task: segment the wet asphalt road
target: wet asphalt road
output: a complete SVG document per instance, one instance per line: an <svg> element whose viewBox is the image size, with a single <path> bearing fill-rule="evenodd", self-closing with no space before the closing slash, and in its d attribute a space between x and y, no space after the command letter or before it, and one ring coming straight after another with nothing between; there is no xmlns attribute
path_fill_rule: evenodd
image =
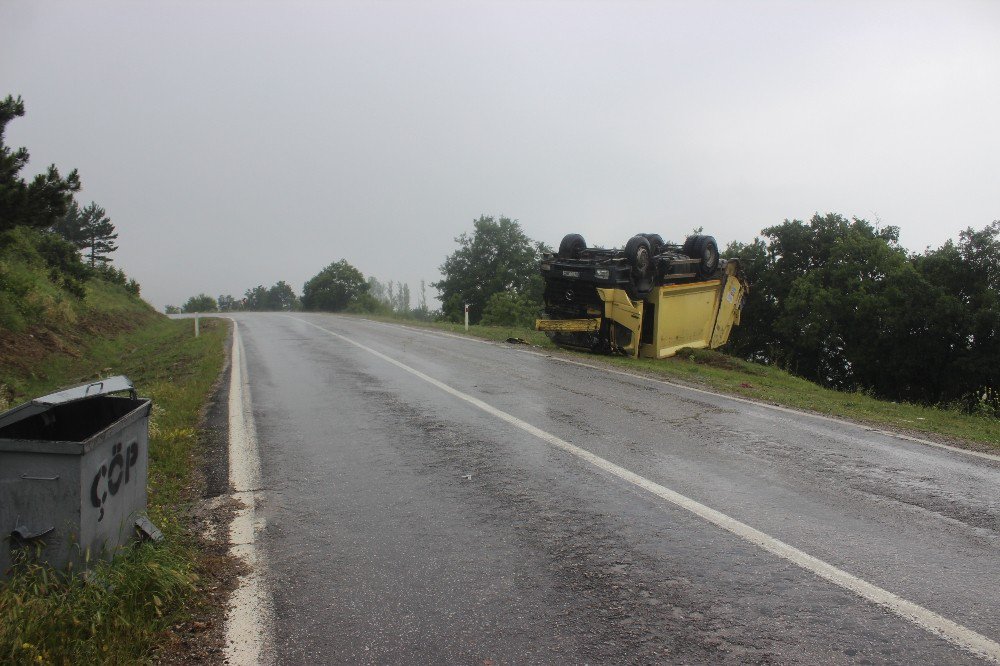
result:
<svg viewBox="0 0 1000 666"><path fill-rule="evenodd" d="M708 506L979 633L1000 640L1000 464L813 417L796 415L648 381L558 362L525 347L465 340L378 323L325 315L239 315L264 473L258 508L267 522L262 540L275 607L275 653L281 663L789 663L985 663L922 628L580 460L395 366L300 320L334 331L624 468Z"/></svg>

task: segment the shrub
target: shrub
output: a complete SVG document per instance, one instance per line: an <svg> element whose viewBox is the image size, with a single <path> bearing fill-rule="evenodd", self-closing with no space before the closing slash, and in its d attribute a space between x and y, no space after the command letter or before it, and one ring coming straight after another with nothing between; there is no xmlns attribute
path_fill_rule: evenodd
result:
<svg viewBox="0 0 1000 666"><path fill-rule="evenodd" d="M538 316L541 307L539 303L525 294L517 294L510 292L499 292L491 295L484 308L481 323L487 325L533 327L534 321Z"/></svg>

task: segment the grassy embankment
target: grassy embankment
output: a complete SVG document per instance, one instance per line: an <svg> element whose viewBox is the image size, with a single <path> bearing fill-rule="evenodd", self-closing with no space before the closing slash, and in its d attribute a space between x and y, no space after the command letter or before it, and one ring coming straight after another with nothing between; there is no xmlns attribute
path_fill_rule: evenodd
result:
<svg viewBox="0 0 1000 666"><path fill-rule="evenodd" d="M87 297L81 301L47 284L44 274L33 274L26 266L0 261L0 279L14 275L29 289L7 290L0 309L4 326L0 327L0 405L14 404L60 387L107 375L124 374L132 379L140 394L154 399L150 431L149 515L167 537L161 544L144 543L129 549L110 565L101 563L86 577L36 566L26 566L0 587L0 663L131 663L148 659L168 628L184 620L197 602L199 589L199 555L186 534L182 510L191 497L190 477L198 441L197 422L224 360L225 321L203 320L201 337L194 339L190 322L168 320L119 286L96 280L87 282Z"/></svg>
<svg viewBox="0 0 1000 666"><path fill-rule="evenodd" d="M876 427L909 432L916 436L926 435L987 450L1000 450L1000 421L985 416L971 415L956 409L938 408L880 400L862 393L849 393L828 389L774 367L747 362L714 350L687 350L668 360L630 359L571 352L556 348L543 333L528 329L508 327L470 326L469 335L499 341L515 337L555 353L570 355L580 362L605 365L619 370L635 372L752 399L860 422ZM460 324L382 318L389 321L465 335L464 326Z"/></svg>

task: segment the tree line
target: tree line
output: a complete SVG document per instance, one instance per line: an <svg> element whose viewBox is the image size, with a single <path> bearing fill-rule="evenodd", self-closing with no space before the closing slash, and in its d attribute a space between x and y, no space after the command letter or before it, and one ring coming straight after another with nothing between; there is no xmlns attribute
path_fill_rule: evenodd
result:
<svg viewBox="0 0 1000 666"><path fill-rule="evenodd" d="M300 302L290 285L284 281L280 281L269 288L261 285L246 290L242 298L237 298L229 294L223 294L215 298L203 293L190 297L182 306L166 305L166 314L253 311L291 311L300 309Z"/></svg>
<svg viewBox="0 0 1000 666"><path fill-rule="evenodd" d="M437 289L442 306L440 310L431 310L428 305L425 281L421 281L417 302L414 307L409 284L391 280L384 282L373 276L367 276L343 258L326 266L304 284L300 298L283 280L268 288L261 286L246 291L242 300L223 294L215 298L204 293L190 297L182 306L166 305L167 314L226 311L282 311L297 310L377 314L407 317L416 319L462 321L466 303L470 306L470 321L475 324L523 326L532 325L540 310L543 283L537 267L542 252L551 251L548 247L527 237L517 221L503 216L497 218L484 215L473 221L472 233L464 233L455 239L458 249L446 258L441 268L443 279L429 285Z"/></svg>
<svg viewBox="0 0 1000 666"><path fill-rule="evenodd" d="M88 279L97 278L121 285L134 295L139 295L140 288L137 282L128 278L122 271L111 266L112 254L118 249L116 242L118 234L105 209L93 202L81 208L75 199L82 186L79 174L75 168L63 177L54 164L33 178L25 179L21 174L31 157L26 147L14 148L6 144L5 135L8 124L26 113L22 98L9 95L0 102L0 250L28 253L39 257L47 268L49 279L64 290L81 299L87 294L84 285ZM6 291L5 302L12 302L26 297L0 273L0 294Z"/></svg>
<svg viewBox="0 0 1000 666"><path fill-rule="evenodd" d="M416 308L411 305L410 287L406 283L390 281L383 283L373 276L366 277L344 259L329 265L305 284L300 298L284 280L268 288L261 285L247 290L239 300L230 295L220 295L216 298L203 293L189 298L182 306L166 305L166 314L255 311L291 311L304 310L394 315L419 319L431 319L433 315L427 307L425 284L421 281L421 293Z"/></svg>
<svg viewBox="0 0 1000 666"><path fill-rule="evenodd" d="M978 230L968 228L938 248L912 254L899 245L899 227L879 227L865 220L830 214L805 221L789 220L761 231L761 236L748 243L731 243L725 254L740 259L752 287L744 308L741 326L734 328L728 349L735 355L780 367L826 386L849 391L864 391L883 398L960 407L1000 417L1000 220Z"/></svg>

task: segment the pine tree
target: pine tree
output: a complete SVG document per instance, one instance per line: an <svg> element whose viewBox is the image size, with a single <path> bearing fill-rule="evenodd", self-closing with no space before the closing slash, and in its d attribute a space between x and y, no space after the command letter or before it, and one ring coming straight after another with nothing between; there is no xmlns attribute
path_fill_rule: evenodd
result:
<svg viewBox="0 0 1000 666"><path fill-rule="evenodd" d="M55 224L51 227L51 231L56 233L74 245L78 250L82 250L88 246L88 240L86 232L84 230L84 220L77 202L73 201L70 205L65 215L58 219Z"/></svg>
<svg viewBox="0 0 1000 666"><path fill-rule="evenodd" d="M82 230L84 237L83 249L89 248L89 263L93 269L99 261L103 266L112 261L109 255L118 249L114 242L118 236L112 223L105 210L92 201L88 206L83 209L80 214L82 219Z"/></svg>
<svg viewBox="0 0 1000 666"><path fill-rule="evenodd" d="M80 190L80 180L77 171L73 170L64 179L54 165L49 166L45 173L36 175L30 182L20 177L19 173L28 164L29 154L26 148L11 148L5 144L5 131L9 122L24 115L24 104L20 96L16 98L9 96L0 101L0 232L20 226L25 226L42 229L51 227L64 216L72 200L72 193Z"/></svg>

